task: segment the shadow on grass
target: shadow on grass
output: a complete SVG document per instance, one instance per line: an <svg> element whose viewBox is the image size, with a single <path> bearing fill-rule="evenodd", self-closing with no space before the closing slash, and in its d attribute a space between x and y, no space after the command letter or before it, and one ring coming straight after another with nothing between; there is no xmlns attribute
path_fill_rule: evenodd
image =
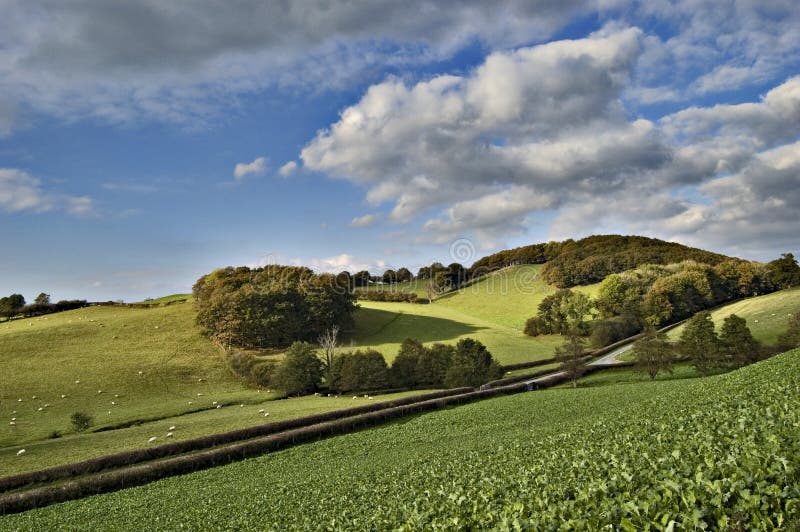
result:
<svg viewBox="0 0 800 532"><path fill-rule="evenodd" d="M361 345L389 343L399 343L408 338L413 338L424 343L450 340L485 329L480 327L444 318L420 315L406 312L396 312L362 307L355 313L356 330L351 339Z"/></svg>

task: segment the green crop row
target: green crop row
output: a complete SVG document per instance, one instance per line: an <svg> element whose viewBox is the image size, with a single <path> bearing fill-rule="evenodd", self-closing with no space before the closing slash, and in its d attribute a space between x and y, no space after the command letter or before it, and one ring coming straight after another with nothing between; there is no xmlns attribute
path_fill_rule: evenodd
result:
<svg viewBox="0 0 800 532"><path fill-rule="evenodd" d="M488 529L566 530L599 529L607 525L624 530L751 529L796 529L800 524L800 349L735 372L709 378L580 389L551 390L495 399L409 419L388 426L316 442L228 466L168 479L144 486L1 518L0 529L83 529L101 522L104 529L212 529L307 530L326 529L385 530Z"/></svg>

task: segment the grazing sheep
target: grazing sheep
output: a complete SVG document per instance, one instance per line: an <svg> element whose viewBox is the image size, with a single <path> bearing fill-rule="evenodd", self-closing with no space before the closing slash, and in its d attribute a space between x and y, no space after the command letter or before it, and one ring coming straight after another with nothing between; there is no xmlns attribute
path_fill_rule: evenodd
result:
<svg viewBox="0 0 800 532"><path fill-rule="evenodd" d="M14 426L16 425L16 422L15 421L11 421L10 420L9 425Z"/></svg>
<svg viewBox="0 0 800 532"><path fill-rule="evenodd" d="M67 395L63 394L61 394L61 398L63 399L67 397Z"/></svg>
<svg viewBox="0 0 800 532"><path fill-rule="evenodd" d="M269 412L265 412L264 415L264 417L268 417L270 415Z"/></svg>
<svg viewBox="0 0 800 532"><path fill-rule="evenodd" d="M157 439L157 437L153 436L155 437L152 437L148 439L148 443L152 443L156 441Z"/></svg>
<svg viewBox="0 0 800 532"><path fill-rule="evenodd" d="M216 401L212 401L212 405L216 405L219 403Z"/></svg>
<svg viewBox="0 0 800 532"><path fill-rule="evenodd" d="M12 417L11 420L12 421L16 421L17 419L16 417Z"/></svg>
<svg viewBox="0 0 800 532"><path fill-rule="evenodd" d="M38 398L35 394L33 397L32 395L32 399L35 400Z"/></svg>
<svg viewBox="0 0 800 532"><path fill-rule="evenodd" d="M167 438L169 438L173 437L173 432L168 432L166 435Z"/></svg>
<svg viewBox="0 0 800 532"><path fill-rule="evenodd" d="M26 453L26 451L25 449L21 449L17 452L17 456L18 456L22 455Z"/></svg>
<svg viewBox="0 0 800 532"><path fill-rule="evenodd" d="M197 393L197 397L200 397L204 395L201 393Z"/></svg>
<svg viewBox="0 0 800 532"><path fill-rule="evenodd" d="M266 411L263 409L259 409L258 413L263 413Z"/></svg>
<svg viewBox="0 0 800 532"><path fill-rule="evenodd" d="M37 411L41 411L39 412L43 411L43 407L39 407Z"/></svg>
<svg viewBox="0 0 800 532"><path fill-rule="evenodd" d="M111 401L111 405L116 405L116 402L115 401Z"/></svg>
<svg viewBox="0 0 800 532"><path fill-rule="evenodd" d="M75 380L74 384L75 383L76 384L80 384L80 380Z"/></svg>
<svg viewBox="0 0 800 532"><path fill-rule="evenodd" d="M172 425L174 426L170 426L168 430L170 431L174 431L176 428L176 426Z"/></svg>
<svg viewBox="0 0 800 532"><path fill-rule="evenodd" d="M221 408L222 405L217 405L216 407L217 409Z"/></svg>
<svg viewBox="0 0 800 532"><path fill-rule="evenodd" d="M192 405L194 403L192 401L188 401L188 405Z"/></svg>

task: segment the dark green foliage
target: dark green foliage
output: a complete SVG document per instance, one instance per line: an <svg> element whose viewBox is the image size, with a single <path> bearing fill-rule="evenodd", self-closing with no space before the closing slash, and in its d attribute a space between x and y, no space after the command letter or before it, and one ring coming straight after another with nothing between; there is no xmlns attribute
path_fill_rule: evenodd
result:
<svg viewBox="0 0 800 532"><path fill-rule="evenodd" d="M540 334L564 334L569 331L575 331L580 335L587 335L590 327L585 319L590 314L594 307L588 296L579 292L574 292L568 289L561 289L556 292L544 298L538 307L538 313L536 317L528 320L525 327L525 333L532 336Z"/></svg>
<svg viewBox="0 0 800 532"><path fill-rule="evenodd" d="M653 327L648 327L645 331L644 336L633 345L633 352L635 363L635 369L640 372L648 374L651 380L655 379L659 372L664 371L671 373L674 362L674 348L669 342L665 333L657 332Z"/></svg>
<svg viewBox="0 0 800 532"><path fill-rule="evenodd" d="M799 309L793 313L789 321L785 332L778 336L777 344L781 349L786 350L791 349L796 347L800 347L800 309Z"/></svg>
<svg viewBox="0 0 800 532"><path fill-rule="evenodd" d="M7 319L19 313L25 305L25 298L20 294L13 294L6 297L0 298L0 316L7 318Z"/></svg>
<svg viewBox="0 0 800 532"><path fill-rule="evenodd" d="M51 303L50 299L50 295L45 293L41 293L34 299L34 304L39 305L48 305Z"/></svg>
<svg viewBox="0 0 800 532"><path fill-rule="evenodd" d="M555 359L560 365L560 370L565 372L568 378L572 383L574 388L577 384L577 379L585 372L584 358L586 354L584 341L575 331L571 331L566 335L564 343L555 349Z"/></svg>
<svg viewBox="0 0 800 532"><path fill-rule="evenodd" d="M800 266L797 262L792 253L785 253L778 259L771 261L767 265L770 280L778 289L782 289L800 285Z"/></svg>
<svg viewBox="0 0 800 532"><path fill-rule="evenodd" d="M392 284L397 282L397 274L393 269L388 269L382 274L382 279L383 283L388 284Z"/></svg>
<svg viewBox="0 0 800 532"><path fill-rule="evenodd" d="M640 326L635 317L627 316L615 316L615 317L603 319L595 319L590 323L591 327L590 342L593 347L598 348L604 347L634 335L639 332Z"/></svg>
<svg viewBox="0 0 800 532"><path fill-rule="evenodd" d="M356 273L352 278L354 287L367 287L370 283L370 273L365 270Z"/></svg>
<svg viewBox="0 0 800 532"><path fill-rule="evenodd" d="M746 323L745 319L740 317L735 314L730 314L724 321L719 335L720 345L720 353L722 360L722 364L734 368L738 368L758 361L761 357L761 346L753 336Z"/></svg>
<svg viewBox="0 0 800 532"><path fill-rule="evenodd" d="M714 324L708 311L702 311L694 315L686 324L680 339L679 349L682 354L690 359L695 369L702 375L708 375L713 369L721 367L722 363L720 352L720 343L714 328Z"/></svg>
<svg viewBox="0 0 800 532"><path fill-rule="evenodd" d="M258 386L263 387L269 386L273 383L273 379L279 365L279 363L274 361L265 361L252 365L249 376L251 381Z"/></svg>
<svg viewBox="0 0 800 532"><path fill-rule="evenodd" d="M413 274L408 268L402 267L396 271L396 276L397 282L408 282L413 280Z"/></svg>
<svg viewBox="0 0 800 532"><path fill-rule="evenodd" d="M418 303L423 302L418 299L418 295L413 292L407 292L389 289L384 290L380 289L376 290L362 289L355 289L353 293L356 300L392 302L399 302Z"/></svg>
<svg viewBox="0 0 800 532"><path fill-rule="evenodd" d="M502 370L482 343L470 338L460 339L457 344L444 380L445 386L450 387L470 386L477 387L489 381L499 378L502 374Z"/></svg>
<svg viewBox="0 0 800 532"><path fill-rule="evenodd" d="M409 388L416 385L416 375L420 357L424 353L425 349L423 345L418 341L407 337L402 343L390 369L390 376L391 386L397 388Z"/></svg>
<svg viewBox="0 0 800 532"><path fill-rule="evenodd" d="M71 424L73 428L76 432L82 432L88 429L93 423L93 418L89 415L83 412L74 412L70 417Z"/></svg>
<svg viewBox="0 0 800 532"><path fill-rule="evenodd" d="M425 348L419 355L415 372L415 382L417 386L437 387L441 387L445 386L445 378L455 350L453 346L438 343Z"/></svg>
<svg viewBox="0 0 800 532"><path fill-rule="evenodd" d="M252 269L245 267L220 269L200 278L193 288L198 315L197 320L203 333L226 347L235 345L245 347L284 347L297 340L313 341L325 330L335 325L347 330L353 326L352 312L355 308L354 299L350 290L340 285L341 277L325 274L317 275L307 268L284 266L270 266L265 268Z"/></svg>
<svg viewBox="0 0 800 532"><path fill-rule="evenodd" d="M389 386L389 369L382 354L374 350L359 351L342 353L335 357L331 370L331 389L341 392L368 391L383 390Z"/></svg>
<svg viewBox="0 0 800 532"><path fill-rule="evenodd" d="M288 395L300 395L316 391L321 383L323 372L323 363L317 356L315 346L305 342L294 342L287 351L284 358L275 370L270 384Z"/></svg>

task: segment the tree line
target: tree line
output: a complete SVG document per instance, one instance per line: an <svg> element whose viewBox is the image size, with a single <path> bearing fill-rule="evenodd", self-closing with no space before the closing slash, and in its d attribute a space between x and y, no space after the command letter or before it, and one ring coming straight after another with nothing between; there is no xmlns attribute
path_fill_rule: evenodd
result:
<svg viewBox="0 0 800 532"><path fill-rule="evenodd" d="M24 297L20 294L12 294L8 296L0 298L0 316L6 319L7 321L16 316L31 317L38 316L80 308L87 306L88 302L85 300L61 300L52 304L50 295L45 293L40 293L35 299L33 303L27 304Z"/></svg>
<svg viewBox="0 0 800 532"><path fill-rule="evenodd" d="M250 354L239 352L231 355L232 370L257 385L278 389L291 396L318 392L335 393L371 392L402 389L476 387L502 376L502 370L482 343L473 339L461 339L455 346L438 343L427 346L411 338L404 340L392 364L388 365L380 352L372 349L337 351L334 337L334 344L302 342L294 342L287 350L282 361L262 360Z"/></svg>

